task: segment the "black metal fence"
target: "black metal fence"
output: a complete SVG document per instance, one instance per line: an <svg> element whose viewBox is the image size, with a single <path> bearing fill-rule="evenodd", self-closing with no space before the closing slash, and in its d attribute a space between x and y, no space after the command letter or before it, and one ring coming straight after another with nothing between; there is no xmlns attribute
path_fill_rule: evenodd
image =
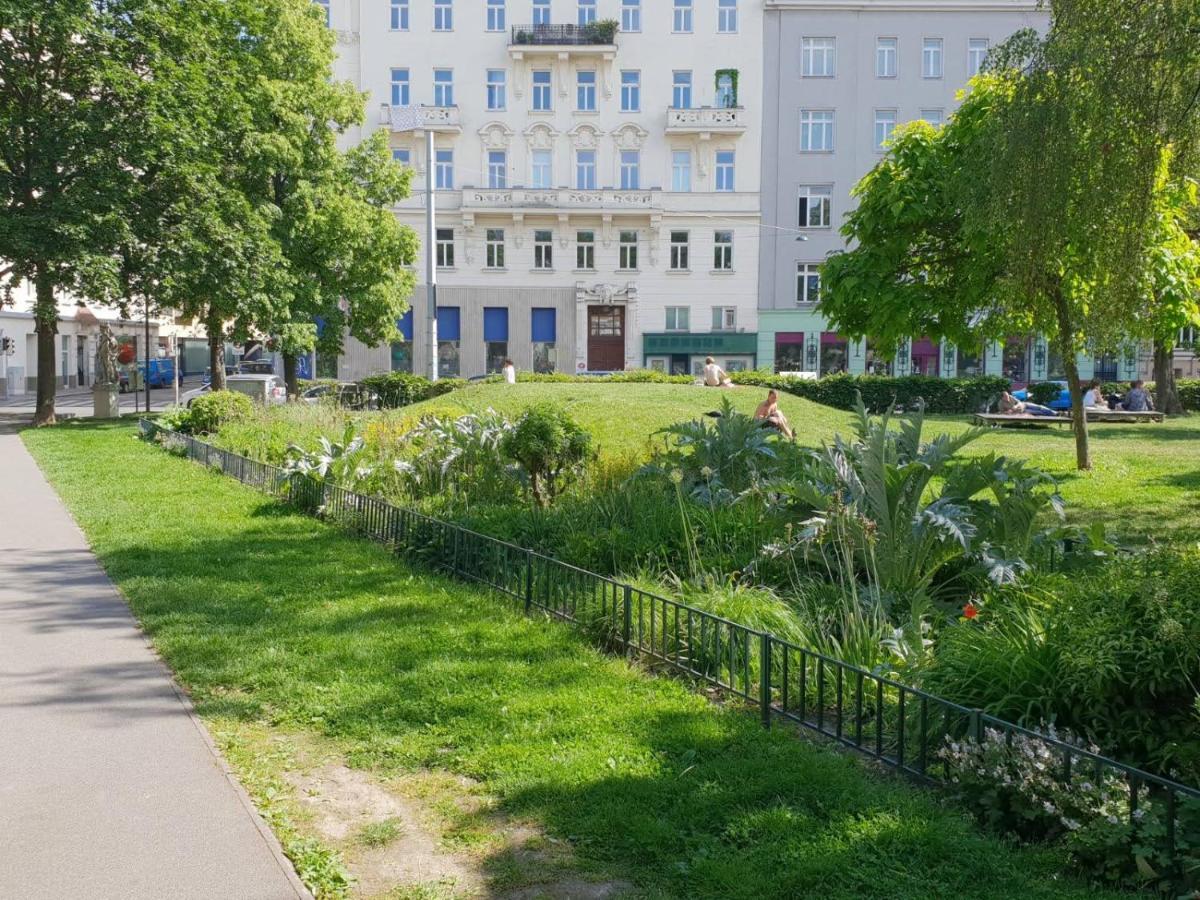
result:
<svg viewBox="0 0 1200 900"><path fill-rule="evenodd" d="M1130 842L1152 847L1180 873L1200 866L1200 791L1087 751L1079 747L955 703L683 603L647 592L521 547L369 496L302 477L291 478L283 469L232 453L141 419L141 431L192 459L392 548L397 554L500 592L522 603L526 612L538 611L578 625L607 646L707 683L757 706L764 727L779 718L817 733L923 781L946 783L957 778L955 756L947 748L994 742L1035 742L1043 765L1059 783L1110 784L1119 778L1127 803Z"/></svg>
<svg viewBox="0 0 1200 900"><path fill-rule="evenodd" d="M615 38L615 31L602 22L594 22L589 25L561 24L514 25L511 34L511 43L517 45L605 45L612 44Z"/></svg>

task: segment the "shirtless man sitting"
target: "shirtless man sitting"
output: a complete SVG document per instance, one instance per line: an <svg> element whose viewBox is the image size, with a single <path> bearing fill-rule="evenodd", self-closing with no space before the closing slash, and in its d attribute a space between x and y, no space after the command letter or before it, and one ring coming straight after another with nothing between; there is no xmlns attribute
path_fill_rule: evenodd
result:
<svg viewBox="0 0 1200 900"><path fill-rule="evenodd" d="M721 367L717 365L712 357L707 357L703 371L704 375L704 384L709 387L733 387L732 383L727 374Z"/></svg>
<svg viewBox="0 0 1200 900"><path fill-rule="evenodd" d="M794 435L786 418L778 407L776 390L772 389L768 391L767 399L756 408L754 418L776 429L788 439L793 439Z"/></svg>

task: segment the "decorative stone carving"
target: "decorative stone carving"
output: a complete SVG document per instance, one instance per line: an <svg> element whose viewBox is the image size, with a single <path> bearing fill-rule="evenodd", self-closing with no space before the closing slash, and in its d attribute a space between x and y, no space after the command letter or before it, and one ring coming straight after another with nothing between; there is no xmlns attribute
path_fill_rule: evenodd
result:
<svg viewBox="0 0 1200 900"><path fill-rule="evenodd" d="M479 132L485 150L505 150L509 147L513 131L503 124L498 122L491 122L481 128Z"/></svg>
<svg viewBox="0 0 1200 900"><path fill-rule="evenodd" d="M552 150L558 133L548 125L541 123L536 123L525 129L524 133L528 147L532 150Z"/></svg>
<svg viewBox="0 0 1200 900"><path fill-rule="evenodd" d="M648 132L634 124L630 123L619 128L613 134L613 139L618 151L625 150L640 150L643 146Z"/></svg>
<svg viewBox="0 0 1200 900"><path fill-rule="evenodd" d="M603 132L591 125L583 124L572 129L567 133L572 137L573 143L575 148L585 150L598 148L599 139Z"/></svg>
<svg viewBox="0 0 1200 900"><path fill-rule="evenodd" d="M599 283L589 286L581 282L576 282L576 299L578 303L585 304L613 305L637 302L638 296L637 285L630 281L623 286L614 285L609 283Z"/></svg>

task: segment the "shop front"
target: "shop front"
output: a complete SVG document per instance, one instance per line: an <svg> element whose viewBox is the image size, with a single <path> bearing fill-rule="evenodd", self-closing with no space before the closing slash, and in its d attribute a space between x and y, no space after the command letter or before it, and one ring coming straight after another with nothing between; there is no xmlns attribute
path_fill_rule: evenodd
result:
<svg viewBox="0 0 1200 900"><path fill-rule="evenodd" d="M727 372L755 369L757 337L754 333L647 333L643 335L643 355L645 368L670 374L698 376L702 373L706 358L711 357Z"/></svg>

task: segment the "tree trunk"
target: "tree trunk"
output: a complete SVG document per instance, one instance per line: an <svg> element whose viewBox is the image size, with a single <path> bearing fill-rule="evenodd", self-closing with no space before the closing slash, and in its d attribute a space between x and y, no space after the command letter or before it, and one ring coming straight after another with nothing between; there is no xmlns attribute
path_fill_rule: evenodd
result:
<svg viewBox="0 0 1200 900"><path fill-rule="evenodd" d="M296 354L284 352L282 354L284 371L284 378L286 386L288 400L293 401L297 400L299 396L298 362Z"/></svg>
<svg viewBox="0 0 1200 900"><path fill-rule="evenodd" d="M1170 342L1155 342L1154 350L1155 405L1158 410L1169 415L1180 415L1184 411L1178 394L1173 364L1174 345Z"/></svg>
<svg viewBox="0 0 1200 900"><path fill-rule="evenodd" d="M37 371L37 395L33 425L38 427L56 424L55 402L56 390L55 341L58 314L54 296L54 286L47 273L40 266L35 276L36 299L34 312L36 325L38 366Z"/></svg>
<svg viewBox="0 0 1200 900"><path fill-rule="evenodd" d="M1077 356L1075 350L1074 332L1067 300L1060 285L1054 290L1053 299L1058 327L1058 342L1063 360L1071 401L1071 410L1076 447L1077 465L1078 470L1091 470L1090 448L1086 412L1083 406L1083 391L1078 369Z"/></svg>
<svg viewBox="0 0 1200 900"><path fill-rule="evenodd" d="M226 385L224 355L224 337L222 323L210 319L206 324L209 345L211 380L211 391L225 390Z"/></svg>

